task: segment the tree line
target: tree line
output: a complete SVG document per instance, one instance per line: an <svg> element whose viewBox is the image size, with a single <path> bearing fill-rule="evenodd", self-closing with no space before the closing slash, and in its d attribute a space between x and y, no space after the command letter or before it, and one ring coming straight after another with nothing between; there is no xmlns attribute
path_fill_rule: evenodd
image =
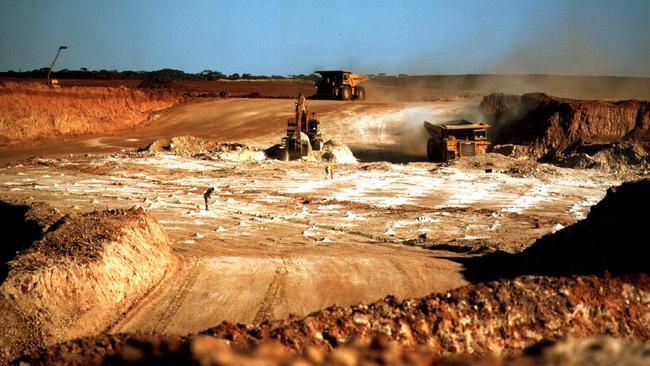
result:
<svg viewBox="0 0 650 366"><path fill-rule="evenodd" d="M85 67L78 70L70 70L66 69L58 70L53 73L56 78L61 79L126 79L159 80L206 80L210 81L223 80L239 80L243 79L247 80L258 79L289 79L316 80L319 76L315 74L300 74L284 76L282 75L255 75L248 73L233 73L229 75L216 71L207 69L197 73L189 73L179 70L168 68L152 71L134 71L128 70L124 71L112 70L89 70ZM41 78L45 78L50 68L42 68L29 71L9 71L0 73L1 76L10 77Z"/></svg>

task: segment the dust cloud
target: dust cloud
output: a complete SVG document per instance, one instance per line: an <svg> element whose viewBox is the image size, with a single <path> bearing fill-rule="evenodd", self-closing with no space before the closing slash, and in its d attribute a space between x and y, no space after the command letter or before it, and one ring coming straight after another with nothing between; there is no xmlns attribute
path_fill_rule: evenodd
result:
<svg viewBox="0 0 650 366"><path fill-rule="evenodd" d="M468 99L456 101L442 101L423 103L415 103L394 108L385 108L368 111L361 113L349 111L343 115L334 117L336 126L346 126L340 130L346 130L346 136L336 136L336 138L343 138L351 144L364 149L376 149L396 152L402 155L417 157L424 159L426 155L426 144L429 136L423 126L424 120L435 124L444 123L451 120L464 119L480 122L480 114L478 109L479 101ZM329 134L330 131L323 131ZM337 133L333 131L333 136Z"/></svg>
<svg viewBox="0 0 650 366"><path fill-rule="evenodd" d="M555 75L533 74L514 74L510 70L511 74L455 75L421 75L407 76L384 79L373 79L365 85L369 101L378 102L430 101L443 100L458 100L466 98L478 98L492 93L521 94L540 92L557 97L576 99L587 99L618 100L627 99L650 100L650 78L605 76ZM507 72L506 68L496 68Z"/></svg>
<svg viewBox="0 0 650 366"><path fill-rule="evenodd" d="M402 110L399 123L394 133L394 138L395 144L399 151L407 155L426 156L426 147L429 136L428 132L423 128L423 122L428 121L433 124L441 124L453 120L462 119L466 119L478 122L478 109L465 105L457 105L453 103L446 105L434 105L430 107L415 107Z"/></svg>

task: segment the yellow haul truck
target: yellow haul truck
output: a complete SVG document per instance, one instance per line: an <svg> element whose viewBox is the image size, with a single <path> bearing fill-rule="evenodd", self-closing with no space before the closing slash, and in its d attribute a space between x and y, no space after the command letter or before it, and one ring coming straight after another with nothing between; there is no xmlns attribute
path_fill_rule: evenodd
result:
<svg viewBox="0 0 650 366"><path fill-rule="evenodd" d="M438 125L425 121L424 126L427 131L431 136L427 143L427 156L430 161L445 162L467 156L473 156L485 153L489 145L487 138L487 131L488 125L482 123L476 124L466 120L457 120Z"/></svg>
<svg viewBox="0 0 650 366"><path fill-rule="evenodd" d="M315 99L338 99L346 101L352 99L363 101L366 96L365 89L360 85L370 78L365 75L355 74L348 70L337 70L333 71L315 71L315 73L320 74L321 78L316 81L316 94L312 97Z"/></svg>

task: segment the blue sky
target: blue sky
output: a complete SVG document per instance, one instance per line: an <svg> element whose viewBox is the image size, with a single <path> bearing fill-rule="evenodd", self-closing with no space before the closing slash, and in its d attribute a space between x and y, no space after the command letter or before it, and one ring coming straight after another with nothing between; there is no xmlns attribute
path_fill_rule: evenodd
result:
<svg viewBox="0 0 650 366"><path fill-rule="evenodd" d="M64 1L0 0L0 70L28 70L48 66L59 45L68 45L56 68L79 69L153 70L167 67L193 72L209 69L226 73L283 74L309 73L319 68L349 68L362 73L453 74L476 73L540 73L561 74L650 76L650 1L571 1L511 0L401 1L376 0L372 1L180 1L74 0Z"/></svg>

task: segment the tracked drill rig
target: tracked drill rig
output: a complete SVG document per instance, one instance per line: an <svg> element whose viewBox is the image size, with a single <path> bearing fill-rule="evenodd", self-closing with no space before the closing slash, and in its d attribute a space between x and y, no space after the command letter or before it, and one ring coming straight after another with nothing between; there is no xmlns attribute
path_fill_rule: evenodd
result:
<svg viewBox="0 0 650 366"><path fill-rule="evenodd" d="M61 51L68 48L67 46L60 46L57 51L56 55L49 67L46 84L51 87L55 88L59 88L60 87L59 83L57 79L52 79L51 76L55 64L58 58Z"/></svg>

